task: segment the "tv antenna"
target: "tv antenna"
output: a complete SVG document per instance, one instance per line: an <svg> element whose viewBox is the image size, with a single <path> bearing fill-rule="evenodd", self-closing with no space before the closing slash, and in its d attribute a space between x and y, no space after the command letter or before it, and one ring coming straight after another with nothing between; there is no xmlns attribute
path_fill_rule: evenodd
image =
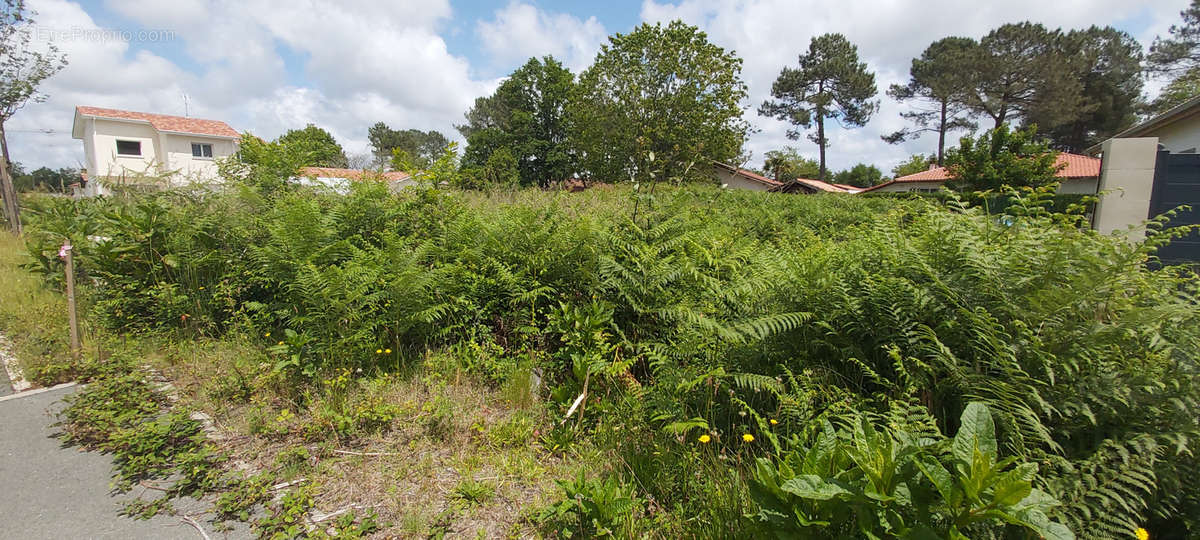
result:
<svg viewBox="0 0 1200 540"><path fill-rule="evenodd" d="M189 98L187 94L183 92L182 96L185 110L185 117L189 117Z"/></svg>

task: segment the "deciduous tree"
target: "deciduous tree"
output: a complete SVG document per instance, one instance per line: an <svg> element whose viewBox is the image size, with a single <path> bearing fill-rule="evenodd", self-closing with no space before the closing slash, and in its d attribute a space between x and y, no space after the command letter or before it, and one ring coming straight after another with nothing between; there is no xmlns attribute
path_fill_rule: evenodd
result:
<svg viewBox="0 0 1200 540"><path fill-rule="evenodd" d="M759 115L772 117L806 129L816 123L816 132L808 137L819 146L819 179L826 179L826 151L828 144L826 133L826 120L834 120L845 128L860 127L866 123L878 107L878 101L873 99L877 93L874 75L859 58L857 48L841 34L826 34L812 39L808 51L800 55L798 68L784 67L772 87L772 100L765 101L759 108ZM787 136L792 139L798 139L802 133L796 129L789 129Z"/></svg>
<svg viewBox="0 0 1200 540"><path fill-rule="evenodd" d="M1011 130L1006 123L977 137L961 137L959 147L950 149L946 158L946 166L951 178L946 184L949 188L962 191L978 191L998 189L1002 186L1021 187L1036 187L1056 182L1056 153L1043 141L1037 140L1035 128L1030 127L1020 130Z"/></svg>
<svg viewBox="0 0 1200 540"><path fill-rule="evenodd" d="M345 168L349 163L342 147L329 132L312 124L308 124L305 128L290 130L276 140L279 145L289 149L299 158L302 166Z"/></svg>
<svg viewBox="0 0 1200 540"><path fill-rule="evenodd" d="M748 93L740 76L742 61L735 54L709 42L706 35L697 28L675 20L666 26L643 24L630 33L613 35L601 50L590 68L582 73L569 109L569 127L574 147L580 151L581 166L589 177L601 180L669 181L708 180L711 161L732 162L739 156L748 129L740 103Z"/></svg>
<svg viewBox="0 0 1200 540"><path fill-rule="evenodd" d="M850 185L857 187L869 187L880 183L882 177L882 173L876 166L859 163L849 169L836 173L833 178L833 183Z"/></svg>
<svg viewBox="0 0 1200 540"><path fill-rule="evenodd" d="M23 0L4 0L0 5L0 160L0 195L4 203L4 213L8 220L10 229L19 235L21 231L19 205L8 165L11 161L4 128L6 122L27 103L43 101L45 96L37 92L37 87L47 78L55 74L66 65L66 57L52 44L43 51L30 48L32 19Z"/></svg>
<svg viewBox="0 0 1200 540"><path fill-rule="evenodd" d="M552 182L566 179L575 173L576 158L568 143L565 113L574 83L574 75L550 55L540 59L532 58L508 77L491 96L480 97L465 115L467 123L456 127L467 140L462 165L469 167L486 166L494 152L505 149L516 162L521 184L547 186Z"/></svg>
<svg viewBox="0 0 1200 540"><path fill-rule="evenodd" d="M926 156L922 154L914 154L905 161L892 168L892 173L894 177L900 177L918 173L929 169L931 164L936 164L936 158L933 156Z"/></svg>
<svg viewBox="0 0 1200 540"><path fill-rule="evenodd" d="M920 137L924 133L936 133L938 138L936 156L936 164L941 165L943 160L946 136L949 131L976 128L965 100L970 88L970 80L967 67L978 45L972 38L948 37L934 42L917 58L912 60L909 83L902 85L893 84L888 91L888 95L900 101L911 103L913 109L901 113L902 117L912 122L913 126L881 137L888 143L897 144Z"/></svg>

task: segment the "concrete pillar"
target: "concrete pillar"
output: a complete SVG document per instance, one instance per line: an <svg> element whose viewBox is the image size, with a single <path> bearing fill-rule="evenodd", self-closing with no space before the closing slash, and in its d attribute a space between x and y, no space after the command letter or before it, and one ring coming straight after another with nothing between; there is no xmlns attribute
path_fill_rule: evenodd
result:
<svg viewBox="0 0 1200 540"><path fill-rule="evenodd" d="M1110 234L1117 231L1124 231L1131 226L1135 227L1130 234L1130 240L1137 241L1143 239L1145 231L1140 225L1148 218L1158 149L1158 137L1111 139L1102 143L1102 164L1099 186L1100 195L1093 221L1093 227L1102 234Z"/></svg>

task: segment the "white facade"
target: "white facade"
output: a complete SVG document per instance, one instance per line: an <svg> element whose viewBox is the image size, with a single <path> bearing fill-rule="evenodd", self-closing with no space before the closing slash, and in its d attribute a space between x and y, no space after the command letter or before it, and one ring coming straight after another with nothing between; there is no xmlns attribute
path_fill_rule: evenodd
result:
<svg viewBox="0 0 1200 540"><path fill-rule="evenodd" d="M783 184L775 181L738 168L715 162L713 169L713 173L719 185L723 185L730 189L738 189L760 191L767 191Z"/></svg>
<svg viewBox="0 0 1200 540"><path fill-rule="evenodd" d="M210 182L218 180L216 160L233 155L237 149L238 136L160 130L149 120L103 117L77 113L72 136L83 141L86 167L90 178L112 185L124 183L177 185L190 182Z"/></svg>

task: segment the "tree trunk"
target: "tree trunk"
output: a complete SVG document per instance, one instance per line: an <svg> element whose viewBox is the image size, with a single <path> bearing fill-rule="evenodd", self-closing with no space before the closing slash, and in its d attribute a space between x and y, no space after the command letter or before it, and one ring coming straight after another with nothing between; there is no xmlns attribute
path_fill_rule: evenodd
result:
<svg viewBox="0 0 1200 540"><path fill-rule="evenodd" d="M19 209L19 205L10 172L10 163L3 121L0 119L0 148L2 148L2 156L0 156L0 195L3 199L5 215L8 219L10 228L14 234L20 235L22 231Z"/></svg>
<svg viewBox="0 0 1200 540"><path fill-rule="evenodd" d="M826 175L826 141L824 135L823 111L818 110L817 115L817 134L819 149L819 176L818 180L825 181Z"/></svg>
<svg viewBox="0 0 1200 540"><path fill-rule="evenodd" d="M947 103L944 99L941 103L940 115L939 134L936 163L940 168L943 164L945 139L947 128Z"/></svg>

